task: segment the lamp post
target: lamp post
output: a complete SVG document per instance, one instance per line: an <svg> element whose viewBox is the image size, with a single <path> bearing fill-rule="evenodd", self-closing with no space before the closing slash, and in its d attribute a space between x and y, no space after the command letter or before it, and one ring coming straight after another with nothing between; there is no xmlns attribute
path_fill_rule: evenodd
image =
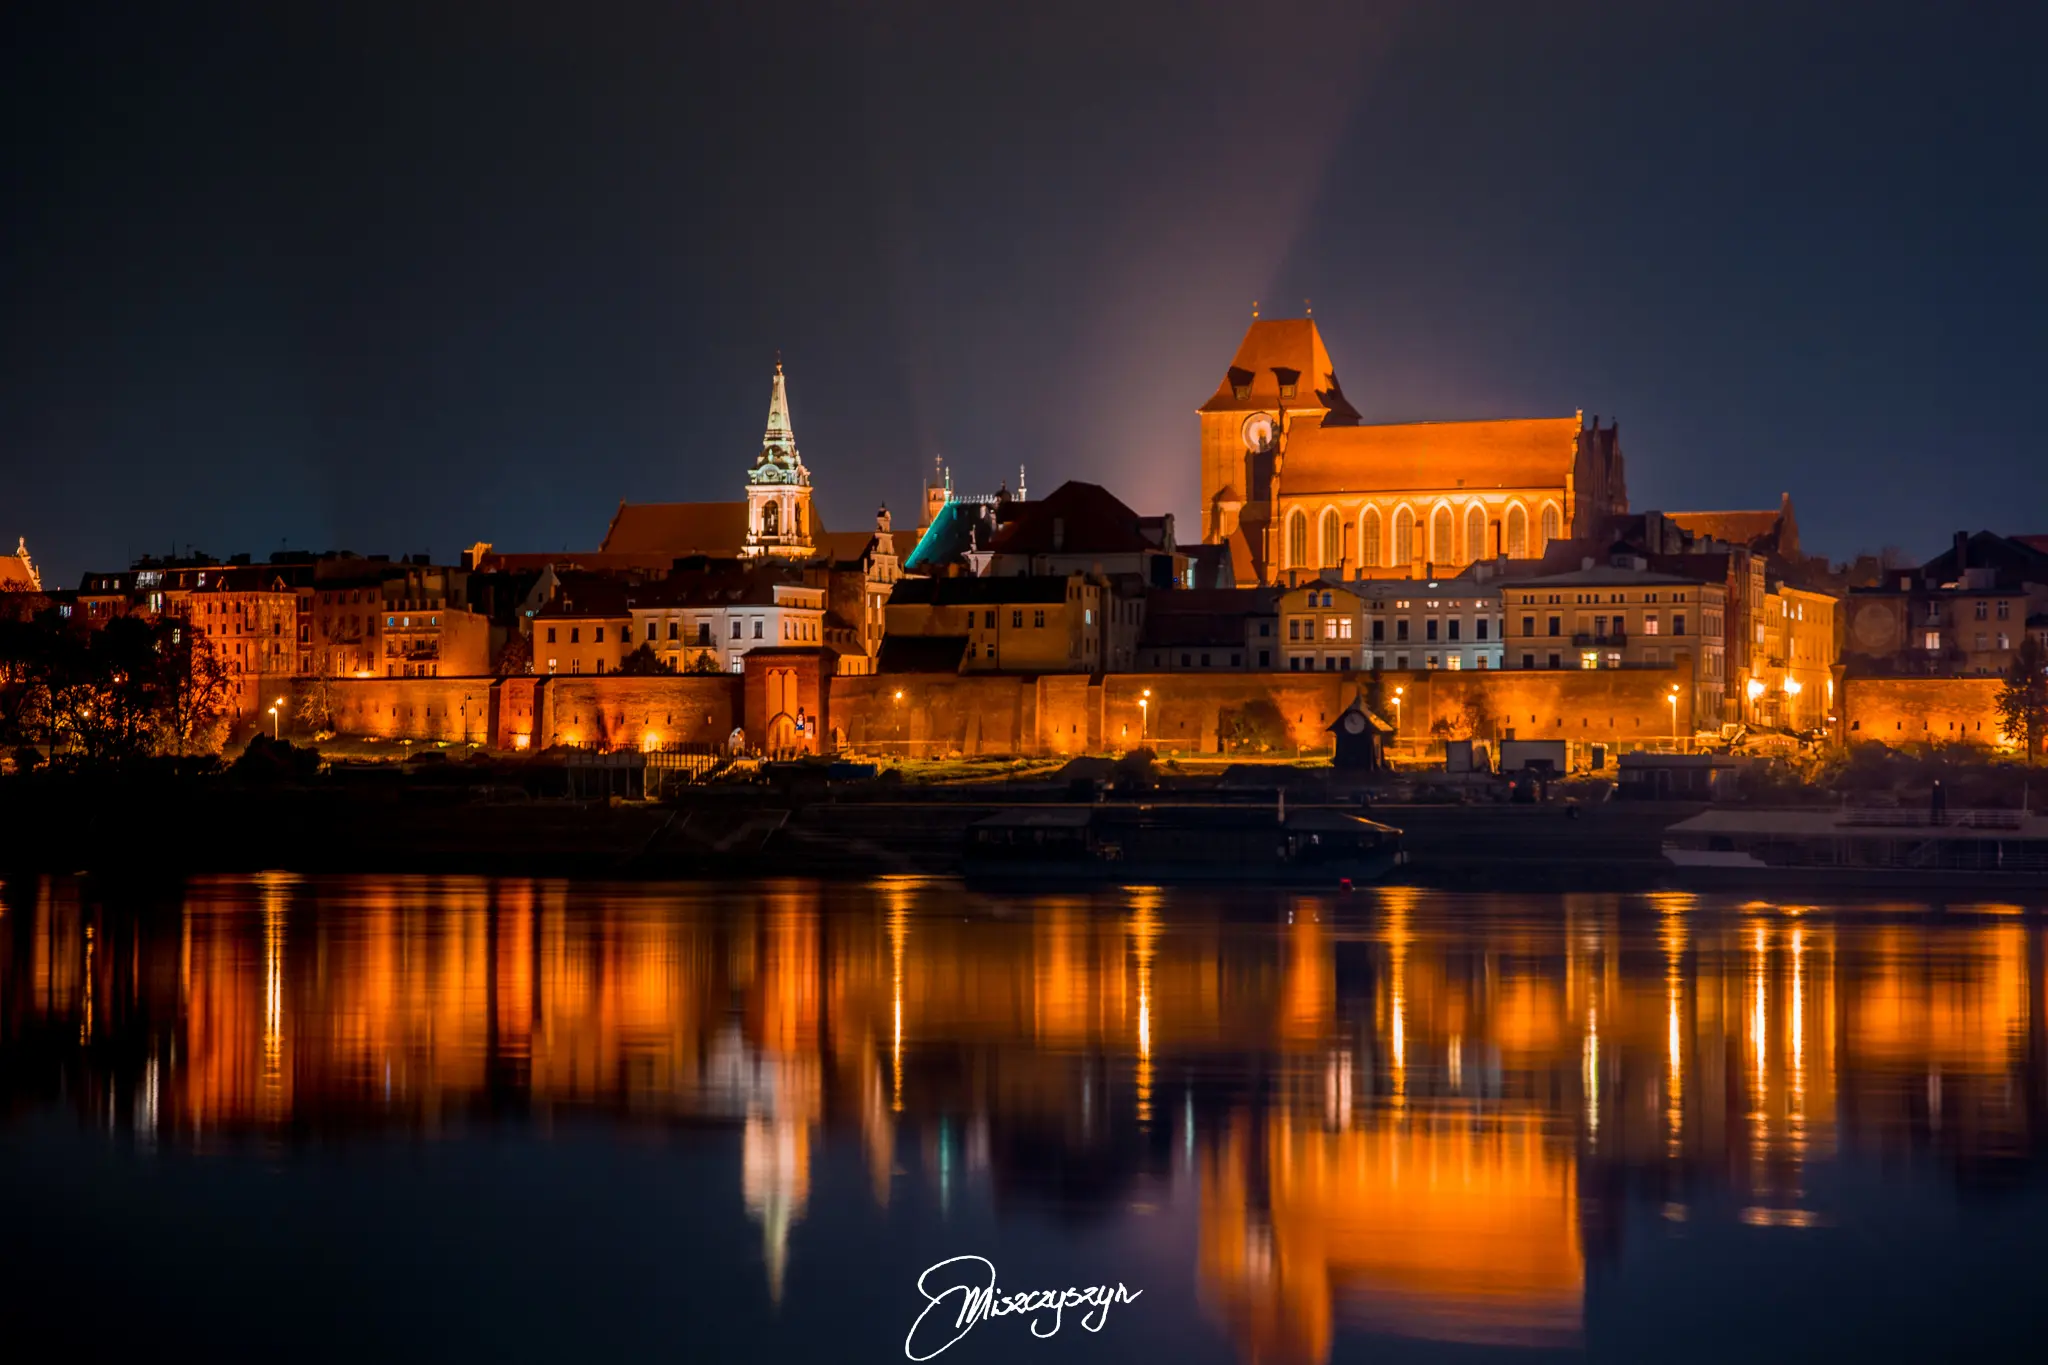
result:
<svg viewBox="0 0 2048 1365"><path fill-rule="evenodd" d="M1667 695L1666 699L1671 711L1672 723L1672 737L1675 744L1678 738L1677 708L1679 696L1679 686L1673 683Z"/></svg>
<svg viewBox="0 0 2048 1365"><path fill-rule="evenodd" d="M1396 710L1396 735L1398 740L1401 730L1402 703L1405 689L1401 686L1397 686L1394 690L1392 700Z"/></svg>
<svg viewBox="0 0 2048 1365"><path fill-rule="evenodd" d="M269 714L273 722L273 738L275 742L280 738L279 729L279 708L274 704L269 710Z"/></svg>
<svg viewBox="0 0 2048 1365"><path fill-rule="evenodd" d="M1144 742L1148 732L1150 688L1143 689L1140 700L1141 714L1141 746Z"/></svg>

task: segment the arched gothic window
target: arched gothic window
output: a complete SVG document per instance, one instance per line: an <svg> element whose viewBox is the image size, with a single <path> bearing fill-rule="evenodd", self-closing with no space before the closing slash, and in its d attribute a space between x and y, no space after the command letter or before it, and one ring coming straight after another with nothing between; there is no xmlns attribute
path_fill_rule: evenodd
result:
<svg viewBox="0 0 2048 1365"><path fill-rule="evenodd" d="M1308 525L1306 515L1298 509L1290 514L1288 522L1287 567L1296 568L1308 567Z"/></svg>
<svg viewBox="0 0 2048 1365"><path fill-rule="evenodd" d="M1559 509L1555 503L1545 503L1542 514L1542 530L1544 545L1561 538L1561 517Z"/></svg>
<svg viewBox="0 0 2048 1365"><path fill-rule="evenodd" d="M1528 529L1526 512L1519 504L1510 508L1507 515L1506 552L1509 557L1519 559L1528 557Z"/></svg>
<svg viewBox="0 0 2048 1365"><path fill-rule="evenodd" d="M1394 564L1405 567L1412 564L1414 559L1414 515L1408 507L1402 505L1395 513L1393 527Z"/></svg>
<svg viewBox="0 0 2048 1365"><path fill-rule="evenodd" d="M1382 550L1382 528L1381 515L1376 507L1367 507L1360 518L1361 564L1377 567L1383 565Z"/></svg>
<svg viewBox="0 0 2048 1365"><path fill-rule="evenodd" d="M776 537L779 532L779 504L771 501L763 505L761 532L764 537Z"/></svg>
<svg viewBox="0 0 2048 1365"><path fill-rule="evenodd" d="M1456 564L1454 525L1452 512L1448 506L1439 506L1432 517L1430 562L1439 569Z"/></svg>
<svg viewBox="0 0 2048 1365"><path fill-rule="evenodd" d="M1321 519L1320 549L1322 567L1334 567L1340 565L1342 560L1341 521L1339 514L1335 509L1327 509Z"/></svg>
<svg viewBox="0 0 2048 1365"><path fill-rule="evenodd" d="M804 523L803 507L800 502L793 506L792 512L793 528L795 534L800 538L804 533Z"/></svg>
<svg viewBox="0 0 2048 1365"><path fill-rule="evenodd" d="M1466 558L1468 562L1477 562L1488 558L1488 550L1486 541L1487 519L1483 506L1475 503L1468 510L1466 515L1467 525L1467 549Z"/></svg>

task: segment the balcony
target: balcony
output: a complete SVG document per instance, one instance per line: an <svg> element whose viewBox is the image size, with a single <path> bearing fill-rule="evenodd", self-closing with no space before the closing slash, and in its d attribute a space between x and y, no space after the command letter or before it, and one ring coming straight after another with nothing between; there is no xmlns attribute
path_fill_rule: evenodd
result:
<svg viewBox="0 0 2048 1365"><path fill-rule="evenodd" d="M1604 634L1576 634L1571 638L1575 647L1590 647L1603 646L1622 647L1626 645L1628 638L1625 632L1617 631Z"/></svg>

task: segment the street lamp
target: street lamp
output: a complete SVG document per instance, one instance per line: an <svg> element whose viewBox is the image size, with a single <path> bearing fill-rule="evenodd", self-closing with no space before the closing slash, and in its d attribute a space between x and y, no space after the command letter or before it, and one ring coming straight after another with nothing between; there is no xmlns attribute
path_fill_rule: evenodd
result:
<svg viewBox="0 0 2048 1365"><path fill-rule="evenodd" d="M273 705L269 710L269 714L273 721L273 738L275 742L280 738L279 729L279 709L277 705Z"/></svg>
<svg viewBox="0 0 2048 1365"><path fill-rule="evenodd" d="M1148 688L1142 691L1140 702L1141 712L1141 745L1147 736L1149 713L1149 699L1152 691Z"/></svg>
<svg viewBox="0 0 2048 1365"><path fill-rule="evenodd" d="M1667 696L1666 700L1671 709L1672 725L1672 737L1675 743L1678 739L1677 707L1679 698L1679 685L1673 683Z"/></svg>
<svg viewBox="0 0 2048 1365"><path fill-rule="evenodd" d="M1401 728L1402 703L1405 689L1398 685L1394 690L1392 700L1396 710L1396 733L1398 738Z"/></svg>

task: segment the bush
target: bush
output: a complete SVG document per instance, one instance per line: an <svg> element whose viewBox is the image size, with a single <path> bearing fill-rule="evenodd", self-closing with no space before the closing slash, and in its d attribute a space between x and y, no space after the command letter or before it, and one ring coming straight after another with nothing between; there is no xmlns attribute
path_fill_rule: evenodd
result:
<svg viewBox="0 0 2048 1365"><path fill-rule="evenodd" d="M259 735L251 741L229 769L229 776L240 783L265 786L292 783L310 783L318 774L323 762L320 753L314 749Z"/></svg>

